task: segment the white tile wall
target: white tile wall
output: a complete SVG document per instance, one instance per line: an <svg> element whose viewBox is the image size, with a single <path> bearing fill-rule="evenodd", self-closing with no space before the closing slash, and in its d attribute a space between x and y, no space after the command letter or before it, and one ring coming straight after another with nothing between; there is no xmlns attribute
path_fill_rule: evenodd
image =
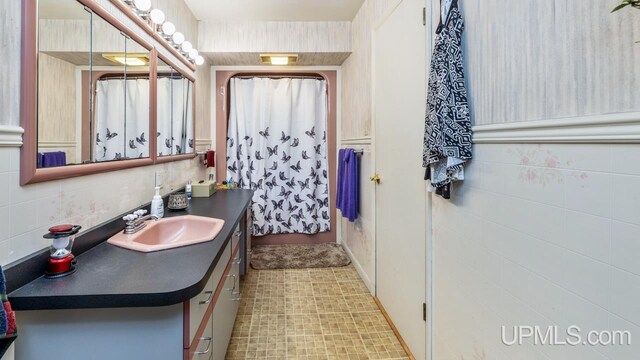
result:
<svg viewBox="0 0 640 360"><path fill-rule="evenodd" d="M639 145L507 145L488 144L476 146L476 156L468 172L468 180L456 190L451 201L434 197L434 233L434 359L637 359L640 352L640 193L640 169L629 154L640 155ZM505 346L500 342L501 325L553 325L565 328L570 325L579 325L584 330L628 330L632 332L632 346Z"/></svg>
<svg viewBox="0 0 640 360"><path fill-rule="evenodd" d="M3 191L0 194L0 264L5 265L48 246L50 242L41 238L50 226L61 223L79 224L86 230L138 206L150 201L154 191L156 170L164 172L164 183L163 194L183 186L188 179L204 178L203 168L196 159L93 175L24 186L19 187L19 148L0 148L0 187Z"/></svg>

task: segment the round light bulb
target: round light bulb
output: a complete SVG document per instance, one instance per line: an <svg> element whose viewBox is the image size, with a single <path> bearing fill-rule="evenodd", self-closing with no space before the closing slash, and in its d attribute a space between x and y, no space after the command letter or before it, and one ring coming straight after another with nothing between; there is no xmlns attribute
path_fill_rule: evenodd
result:
<svg viewBox="0 0 640 360"><path fill-rule="evenodd" d="M134 6L139 10L145 12L150 10L151 6L151 1L149 0L134 0Z"/></svg>
<svg viewBox="0 0 640 360"><path fill-rule="evenodd" d="M195 60L199 54L199 52L195 49L191 49L188 54L190 59Z"/></svg>
<svg viewBox="0 0 640 360"><path fill-rule="evenodd" d="M201 55L198 55L195 60L196 65L199 65L197 66L203 65L205 60L204 59Z"/></svg>
<svg viewBox="0 0 640 360"><path fill-rule="evenodd" d="M173 41L176 45L179 45L183 43L185 38L184 39L184 35L180 32L175 32L172 37Z"/></svg>
<svg viewBox="0 0 640 360"><path fill-rule="evenodd" d="M189 53L192 49L193 48L192 44L188 41L184 41L182 44L182 49L185 53Z"/></svg>
<svg viewBox="0 0 640 360"><path fill-rule="evenodd" d="M168 21L165 21L162 26L162 30L165 35L170 36L174 34L176 29L174 24Z"/></svg>
<svg viewBox="0 0 640 360"><path fill-rule="evenodd" d="M165 20L165 14L159 9L152 9L149 15L152 22L158 25L162 24Z"/></svg>

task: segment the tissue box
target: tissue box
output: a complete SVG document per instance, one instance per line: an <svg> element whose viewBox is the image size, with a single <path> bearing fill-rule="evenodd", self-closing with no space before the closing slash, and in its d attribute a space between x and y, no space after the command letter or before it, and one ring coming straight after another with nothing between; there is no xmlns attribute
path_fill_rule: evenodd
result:
<svg viewBox="0 0 640 360"><path fill-rule="evenodd" d="M192 183L192 197L210 197L216 191L215 188L215 182L211 181L205 181L202 183Z"/></svg>

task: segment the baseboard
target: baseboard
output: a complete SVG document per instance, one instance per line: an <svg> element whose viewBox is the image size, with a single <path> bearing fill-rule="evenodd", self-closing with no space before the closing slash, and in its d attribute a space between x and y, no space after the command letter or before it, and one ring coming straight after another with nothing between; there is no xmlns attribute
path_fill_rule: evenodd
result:
<svg viewBox="0 0 640 360"><path fill-rule="evenodd" d="M407 345L400 334L392 320L377 297L373 297L374 301L385 318L396 336L407 355L411 360L415 360L415 358Z"/></svg>
<svg viewBox="0 0 640 360"><path fill-rule="evenodd" d="M342 244L343 248L351 260L354 267L369 290L372 296L375 296L375 287L371 280L370 280L368 276L361 265L357 260L350 249L344 241Z"/></svg>

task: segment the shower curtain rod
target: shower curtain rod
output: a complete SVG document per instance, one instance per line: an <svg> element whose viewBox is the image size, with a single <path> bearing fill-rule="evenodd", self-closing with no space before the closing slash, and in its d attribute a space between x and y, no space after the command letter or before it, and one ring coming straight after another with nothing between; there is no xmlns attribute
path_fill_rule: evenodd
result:
<svg viewBox="0 0 640 360"><path fill-rule="evenodd" d="M281 79L285 78L304 79L310 79L323 80L325 79L321 76L317 75L235 75L237 76L233 76L233 78L245 79L260 78Z"/></svg>

